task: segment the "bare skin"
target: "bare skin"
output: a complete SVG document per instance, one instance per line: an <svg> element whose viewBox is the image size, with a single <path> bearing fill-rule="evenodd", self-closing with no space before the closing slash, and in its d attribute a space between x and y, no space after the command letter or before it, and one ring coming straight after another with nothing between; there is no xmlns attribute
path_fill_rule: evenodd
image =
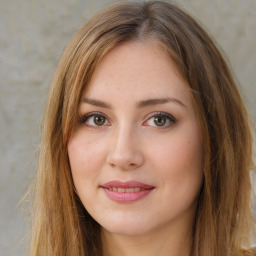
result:
<svg viewBox="0 0 256 256"><path fill-rule="evenodd" d="M138 236L124 236L111 233L106 230L102 230L102 236L104 256L118 256L116 255L133 256L137 255L140 256L190 256L192 245L192 228L187 227L192 227L194 220L194 216L188 212L188 218L186 223L182 219L180 223L176 223L177 226L173 225L173 232L170 232L170 227L166 226L166 227L159 230L154 230L149 234Z"/></svg>
<svg viewBox="0 0 256 256"><path fill-rule="evenodd" d="M80 122L68 145L68 151L72 175L77 192L84 206L90 214L102 227L102 237L104 256L168 256L189 256L193 239L193 229L198 196L202 183L202 162L203 157L201 132L197 119L189 87L179 75L173 63L156 41L142 42L132 41L117 47L107 54L96 69L88 88L82 96L79 110ZM123 189L122 185L105 185L114 181L124 183L136 181L145 184L149 187L146 194L140 185ZM143 194L141 198L137 196L138 192ZM129 189L135 190L130 193Z"/></svg>

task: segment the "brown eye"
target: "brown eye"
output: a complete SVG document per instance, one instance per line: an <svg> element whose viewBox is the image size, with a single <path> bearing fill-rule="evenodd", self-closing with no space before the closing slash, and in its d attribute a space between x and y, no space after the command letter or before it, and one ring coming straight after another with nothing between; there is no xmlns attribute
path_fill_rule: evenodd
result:
<svg viewBox="0 0 256 256"><path fill-rule="evenodd" d="M166 123L166 117L162 116L155 116L154 118L154 122L156 126L164 126Z"/></svg>
<svg viewBox="0 0 256 256"><path fill-rule="evenodd" d="M156 127L154 128L164 129L169 127L176 123L176 119L171 115L167 113L163 112L159 112L155 113L152 113L151 117L144 122L143 121L143 125L147 126Z"/></svg>
<svg viewBox="0 0 256 256"><path fill-rule="evenodd" d="M103 114L97 113L90 113L82 117L81 118L81 123L84 124L89 127L94 127L105 126L109 126L110 124L108 120Z"/></svg>
<svg viewBox="0 0 256 256"><path fill-rule="evenodd" d="M104 125L106 120L107 119L103 116L99 115L95 115L93 119L93 120L95 124L95 125L100 126Z"/></svg>

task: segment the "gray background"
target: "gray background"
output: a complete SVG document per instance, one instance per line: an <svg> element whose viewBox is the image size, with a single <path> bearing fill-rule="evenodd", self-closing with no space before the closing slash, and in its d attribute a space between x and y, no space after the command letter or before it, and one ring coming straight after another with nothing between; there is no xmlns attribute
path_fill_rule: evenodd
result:
<svg viewBox="0 0 256 256"><path fill-rule="evenodd" d="M20 207L19 202L26 191L33 175L36 160L35 151L39 143L39 125L50 82L56 65L67 42L77 29L83 24L86 19L96 12L115 1L81 0L0 0L0 147L0 256L26 255L26 243L27 223L29 218L27 201ZM256 0L179 0L183 7L199 20L219 44L226 54L228 61L240 83L241 92L255 125L256 117L255 104L256 89L255 85L256 77L256 14Z"/></svg>

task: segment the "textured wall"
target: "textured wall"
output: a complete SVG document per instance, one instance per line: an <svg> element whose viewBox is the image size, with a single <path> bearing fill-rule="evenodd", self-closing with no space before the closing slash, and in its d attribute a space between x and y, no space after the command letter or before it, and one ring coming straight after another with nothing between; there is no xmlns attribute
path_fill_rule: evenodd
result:
<svg viewBox="0 0 256 256"><path fill-rule="evenodd" d="M64 47L74 32L82 25L84 21L96 11L114 1L86 0L0 0L0 7L0 132L0 238L0 255L12 256L17 255L21 256L26 255L24 238L27 231L27 203L22 209L18 204L27 189L34 171L35 163L34 153L39 142L39 125L47 92L54 69ZM180 0L179 2L195 17L200 20L224 50L241 85L242 94L255 123L256 119L255 103L256 89L255 85L256 77L256 53L255 49L256 43L256 0Z"/></svg>

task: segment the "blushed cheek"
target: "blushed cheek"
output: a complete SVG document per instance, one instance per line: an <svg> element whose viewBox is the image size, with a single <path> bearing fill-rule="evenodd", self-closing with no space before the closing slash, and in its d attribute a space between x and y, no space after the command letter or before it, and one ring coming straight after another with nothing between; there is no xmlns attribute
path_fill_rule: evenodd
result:
<svg viewBox="0 0 256 256"><path fill-rule="evenodd" d="M71 171L72 176L75 184L78 183L75 181L78 181L87 175L87 170L89 170L88 165L88 160L91 158L87 155L90 154L90 151L86 150L86 146L85 148L82 142L78 140L74 139L69 142L68 147L68 154L70 163Z"/></svg>
<svg viewBox="0 0 256 256"><path fill-rule="evenodd" d="M98 169L99 171L100 169L99 165L103 162L103 157L104 147L102 147L102 143L95 141L91 141L87 139L80 136L79 136L72 138L68 145L68 153L71 167L71 171L73 176L73 180L77 178L77 176L81 177L81 178L96 174Z"/></svg>
<svg viewBox="0 0 256 256"><path fill-rule="evenodd" d="M169 182L169 189L171 190L166 191L171 201L175 202L175 205L185 209L186 207L191 205L197 199L202 183L203 173L202 152L200 140L187 139L182 142L179 146L175 147L170 147L169 149L170 155L166 154L165 158L169 160L164 169L164 173L162 173L162 178Z"/></svg>
<svg viewBox="0 0 256 256"><path fill-rule="evenodd" d="M94 163L96 158L90 147L88 147L88 143L85 143L81 138L77 137L69 141L68 147L68 154L70 163L71 171L72 176L76 190L80 198L84 205L88 201L88 197L90 198L92 190L90 186L93 184L97 174L95 171L95 167Z"/></svg>
<svg viewBox="0 0 256 256"><path fill-rule="evenodd" d="M162 144L162 147L155 148L154 152L151 152L152 158L154 161L155 169L159 170L158 171L158 175L160 175L163 180L169 180L173 185L173 189L178 189L178 187L182 188L184 185L184 191L190 189L189 186L195 187L200 185L202 181L203 167L203 161L202 146L200 137L196 133L194 138L188 138L188 135L181 134L183 136L177 136Z"/></svg>
<svg viewBox="0 0 256 256"><path fill-rule="evenodd" d="M76 172L83 168L85 160L82 156L84 155L84 150L82 146L77 142L78 141L74 139L70 141L68 145L68 154L71 167L72 175L75 171Z"/></svg>

